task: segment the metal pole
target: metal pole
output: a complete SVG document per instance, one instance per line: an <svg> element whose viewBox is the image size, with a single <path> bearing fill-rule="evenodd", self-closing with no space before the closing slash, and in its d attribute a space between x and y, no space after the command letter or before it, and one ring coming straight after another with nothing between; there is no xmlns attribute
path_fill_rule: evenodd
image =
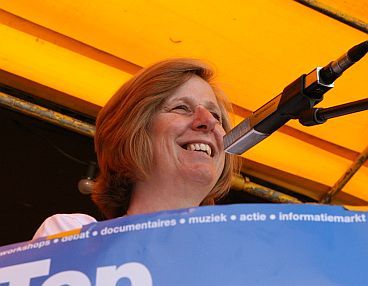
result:
<svg viewBox="0 0 368 286"><path fill-rule="evenodd" d="M244 191L251 194L268 200L274 203L288 203L299 204L303 202L293 197L260 185L254 183L240 175L235 175L232 181L232 189L239 191Z"/></svg>
<svg viewBox="0 0 368 286"><path fill-rule="evenodd" d="M86 136L93 137L95 133L95 126L69 116L60 113L26 101L10 95L0 92L0 104L8 108L39 119L49 122L62 127L73 131Z"/></svg>
<svg viewBox="0 0 368 286"><path fill-rule="evenodd" d="M332 203L331 202L332 198L339 192L342 190L342 189L346 184L365 162L368 158L368 145L365 149L347 170L343 175L327 193L321 198L320 202L326 204Z"/></svg>

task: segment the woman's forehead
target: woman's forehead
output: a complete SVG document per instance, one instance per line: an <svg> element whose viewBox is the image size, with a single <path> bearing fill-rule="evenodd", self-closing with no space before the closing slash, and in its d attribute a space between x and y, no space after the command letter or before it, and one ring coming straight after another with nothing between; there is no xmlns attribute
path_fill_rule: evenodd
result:
<svg viewBox="0 0 368 286"><path fill-rule="evenodd" d="M190 104L194 104L196 105L200 104L207 107L215 108L219 108L219 104L217 98L213 89L210 84L201 78L197 76L192 77L172 93L165 101L168 104L178 102L182 102Z"/></svg>

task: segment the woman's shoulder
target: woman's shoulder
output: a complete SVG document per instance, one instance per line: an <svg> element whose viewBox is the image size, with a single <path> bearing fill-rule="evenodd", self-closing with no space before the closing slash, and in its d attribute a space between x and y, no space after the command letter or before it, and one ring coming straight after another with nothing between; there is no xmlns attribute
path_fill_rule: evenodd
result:
<svg viewBox="0 0 368 286"><path fill-rule="evenodd" d="M35 234L33 238L34 239L47 236L53 235L62 232L71 231L71 230L80 228L85 225L96 222L96 219L91 216L85 214L77 213L71 214L56 214L47 218L38 229Z"/></svg>

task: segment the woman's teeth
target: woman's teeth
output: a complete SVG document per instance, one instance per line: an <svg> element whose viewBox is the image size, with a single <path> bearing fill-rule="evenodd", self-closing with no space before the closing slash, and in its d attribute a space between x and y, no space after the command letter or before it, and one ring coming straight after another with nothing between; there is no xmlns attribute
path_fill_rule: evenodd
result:
<svg viewBox="0 0 368 286"><path fill-rule="evenodd" d="M206 153L207 153L207 155L211 156L212 152L211 148L208 144L200 143L194 143L192 144L188 144L186 148L187 150L194 151L202 151Z"/></svg>

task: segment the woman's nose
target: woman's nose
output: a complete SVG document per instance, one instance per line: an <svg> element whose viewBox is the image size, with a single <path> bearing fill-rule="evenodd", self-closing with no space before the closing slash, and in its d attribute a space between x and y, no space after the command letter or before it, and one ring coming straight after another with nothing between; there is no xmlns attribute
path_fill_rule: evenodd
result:
<svg viewBox="0 0 368 286"><path fill-rule="evenodd" d="M208 109L200 105L199 105L195 108L194 115L194 119L192 123L192 127L194 130L205 131L209 131L213 130L218 122L217 120Z"/></svg>

